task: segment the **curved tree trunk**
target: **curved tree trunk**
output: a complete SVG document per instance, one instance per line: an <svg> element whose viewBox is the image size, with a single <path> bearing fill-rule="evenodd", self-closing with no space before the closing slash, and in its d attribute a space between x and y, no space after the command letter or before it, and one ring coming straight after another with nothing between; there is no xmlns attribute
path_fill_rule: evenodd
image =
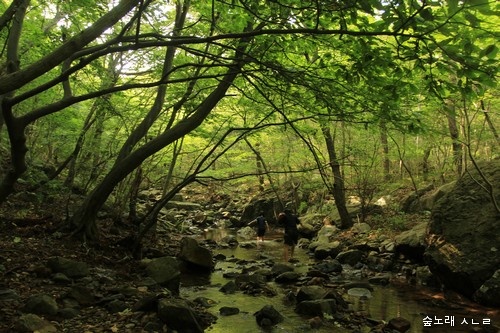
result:
<svg viewBox="0 0 500 333"><path fill-rule="evenodd" d="M30 123L37 119L36 110L28 113L18 118L14 116L9 97L14 96L16 90L22 87L56 67L68 59L75 53L100 36L104 31L117 22L133 8L138 4L138 0L122 0L119 4L104 15L91 26L75 36L46 56L24 68L18 70L19 64L17 57L17 51L24 15L30 0L21 0L16 2L18 6L14 15L14 21L9 35L7 56L9 60L8 67L9 69L5 75L0 75L0 107L4 123L8 130L11 148L11 166L0 186L0 205L14 191L14 185L27 168L25 158L27 152L25 130Z"/></svg>
<svg viewBox="0 0 500 333"><path fill-rule="evenodd" d="M10 142L11 152L11 165L0 185L0 203L4 202L9 195L14 191L14 185L18 179L27 169L25 157L27 151L25 131L27 124L15 117L11 106L5 103L6 99L14 95L14 91L10 91L0 95L0 129L5 124L7 128ZM15 74L19 69L19 58L18 54L19 44L25 14L30 0L22 0L17 2L17 8L13 14L13 22L7 42L7 74Z"/></svg>
<svg viewBox="0 0 500 333"><path fill-rule="evenodd" d="M148 132L150 128L158 117L163 108L167 90L167 84L161 84L157 90L155 100L151 108L146 116L136 128L131 133L123 145L114 164L118 163L126 157L132 151L134 147ZM186 1L183 7L179 1L177 4L175 26L173 30L173 36L178 36L184 25L189 6L190 1ZM162 74L162 78L165 82L169 76L173 66L173 62L177 48L176 46L169 46L166 50L163 63Z"/></svg>
<svg viewBox="0 0 500 333"><path fill-rule="evenodd" d="M132 152L116 163L104 178L97 186L87 197L77 214L73 217L72 222L77 228L76 232L83 232L85 237L94 240L98 238L96 223L96 217L99 210L103 205L117 184L135 169L140 166L143 161L160 150L194 130L203 122L217 104L225 95L234 80L240 72L241 67L241 63L237 62L228 71L213 92L202 102L191 116L181 121L163 133Z"/></svg>

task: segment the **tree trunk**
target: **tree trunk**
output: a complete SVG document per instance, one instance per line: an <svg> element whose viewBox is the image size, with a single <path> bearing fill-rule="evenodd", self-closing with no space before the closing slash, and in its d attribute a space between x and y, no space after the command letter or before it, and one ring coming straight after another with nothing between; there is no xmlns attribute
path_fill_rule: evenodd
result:
<svg viewBox="0 0 500 333"><path fill-rule="evenodd" d="M249 142L247 138L243 139L247 144L254 154L256 159L256 163L257 175L259 183L259 189L262 193L264 190L264 174L268 174L267 169L259 151ZM257 142L256 147L259 147L259 144Z"/></svg>
<svg viewBox="0 0 500 333"><path fill-rule="evenodd" d="M136 144L145 136L152 125L158 117L164 105L167 88L167 84L161 84L158 87L154 103L150 110L141 122L132 132L128 137L126 141L123 145L114 164L118 163L130 154ZM179 1L177 4L175 26L173 30L173 36L177 37L184 26L185 19L187 14L190 1L187 1L183 7ZM177 48L176 46L169 46L166 50L163 63L162 74L163 80L167 81L171 72L173 66L173 62Z"/></svg>
<svg viewBox="0 0 500 333"><path fill-rule="evenodd" d="M12 96L16 90L22 87L56 67L98 37L107 29L117 22L139 3L135 0L123 0L114 8L104 15L90 27L82 31L48 55L22 69L17 70L19 63L17 56L17 48L26 9L29 4L28 0L17 1L19 5L14 15L14 23L11 28L7 44L8 69L12 66L13 70L8 70L6 75L0 75L0 102L3 119L9 133L11 148L11 167L0 185L0 204L14 191L14 185L27 168L25 161L25 156L27 152L25 130L32 121L34 114L30 112L16 119L12 112L12 105L10 105L7 97Z"/></svg>
<svg viewBox="0 0 500 333"><path fill-rule="evenodd" d="M175 167L181 151L183 145L183 141L184 137L179 140L174 142L173 146L172 157L168 170L164 184L162 192L162 196L166 195L168 192L172 183L173 176Z"/></svg>
<svg viewBox="0 0 500 333"><path fill-rule="evenodd" d="M386 181L390 180L390 167L389 150L388 139L386 122L383 119L380 123L380 137L383 150L383 162L384 178Z"/></svg>
<svg viewBox="0 0 500 333"><path fill-rule="evenodd" d="M331 135L330 130L326 126L322 126L322 132L324 136L327 148L329 159L329 164L331 168L333 174L334 180L333 186L331 189L331 194L333 195L338 212L340 217L341 223L340 227L343 229L347 229L353 225L352 219L348 211L346 206L344 181L342 177L340 165L337 158L334 141Z"/></svg>
<svg viewBox="0 0 500 333"><path fill-rule="evenodd" d="M423 159L422 166L422 170L424 182L428 180L429 172L429 159L432 149L432 147L430 146L425 149Z"/></svg>
<svg viewBox="0 0 500 333"><path fill-rule="evenodd" d="M15 117L11 106L5 103L6 98L14 96L13 90L0 93L0 130L5 123L7 128L10 142L11 152L11 165L0 185L0 203L3 203L6 199L14 190L14 185L18 179L27 169L25 158L27 150L25 131L27 124ZM19 70L19 59L18 55L19 41L29 0L23 0L18 2L17 10L13 14L13 21L7 42L7 64L6 73L13 75Z"/></svg>
<svg viewBox="0 0 500 333"><path fill-rule="evenodd" d="M447 115L449 133L452 140L453 160L454 160L455 170L458 177L462 176L463 170L463 165L462 161L463 157L462 145L459 140L459 131L456 119L456 114L454 105L447 107L446 117Z"/></svg>
<svg viewBox="0 0 500 333"><path fill-rule="evenodd" d="M142 180L142 168L138 167L136 170L132 183L131 183L129 199L129 220L133 223L135 224L138 220L137 211L137 201Z"/></svg>
<svg viewBox="0 0 500 333"><path fill-rule="evenodd" d="M482 110L486 121L492 133L496 140L497 144L499 144L500 146L500 138L496 129L489 115L489 110L486 109L484 102L484 100L481 100L481 110Z"/></svg>
<svg viewBox="0 0 500 333"><path fill-rule="evenodd" d="M92 25L88 28L82 31L70 39L51 53L23 69L7 75L0 77L0 95L14 91L20 88L39 77L45 74L57 66L100 36L109 28L121 19L130 11L139 4L139 0L122 0L119 4L104 15Z"/></svg>
<svg viewBox="0 0 500 333"><path fill-rule="evenodd" d="M240 72L242 64L237 61L228 71L211 94L203 101L189 117L180 121L172 127L135 150L116 163L102 180L88 196L82 205L78 213L74 215L72 222L77 228L76 232L83 232L85 236L95 240L97 239L96 215L99 210L103 205L117 184L140 165L145 159L194 130L203 122L217 104L225 95L234 80ZM239 52L239 58L243 55Z"/></svg>

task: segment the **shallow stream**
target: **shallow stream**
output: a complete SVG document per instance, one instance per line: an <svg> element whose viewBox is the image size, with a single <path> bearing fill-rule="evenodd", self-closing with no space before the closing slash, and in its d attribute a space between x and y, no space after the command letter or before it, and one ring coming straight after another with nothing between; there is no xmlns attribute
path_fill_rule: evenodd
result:
<svg viewBox="0 0 500 333"><path fill-rule="evenodd" d="M295 313L293 305L287 305L284 299L290 288L270 281L269 285L279 293L274 297L246 295L240 292L225 294L218 290L230 280L223 277L224 272L241 272L241 267L231 259L217 262L214 272L207 276L193 275L183 276L181 287L181 296L191 300L197 297L205 297L217 303L208 310L219 318L206 332L220 333L233 332L241 333L262 332L285 332L290 333L301 332L353 332L341 327L325 327L317 329L311 329L307 319ZM430 332L434 333L447 332L471 332L481 326L485 327L500 326L500 309L483 308L471 302L457 306L443 300L442 293L423 287L416 287L405 284L391 284L387 286L375 286L368 300L345 294L344 298L349 301L352 310L364 313L370 318L387 321L392 318L401 316L411 322L410 333ZM256 263L266 258L272 259L276 262L283 261L283 246L280 233L266 234L266 240L257 247L240 247L214 250L214 254L224 254L228 259L235 258ZM265 305L273 305L286 319L270 331L265 331L258 326L253 314ZM296 272L303 273L308 271L309 265L315 262L304 249L297 248L295 258L300 261L294 264ZM214 230L205 235L206 239L220 240L230 232L226 230ZM240 308L240 314L229 316L220 316L219 309L224 306ZM347 274L344 281L356 281L353 277L358 273L346 267ZM432 324L424 324L425 317L432 319ZM449 322L452 318L454 322L452 326ZM486 320L490 320L489 326Z"/></svg>

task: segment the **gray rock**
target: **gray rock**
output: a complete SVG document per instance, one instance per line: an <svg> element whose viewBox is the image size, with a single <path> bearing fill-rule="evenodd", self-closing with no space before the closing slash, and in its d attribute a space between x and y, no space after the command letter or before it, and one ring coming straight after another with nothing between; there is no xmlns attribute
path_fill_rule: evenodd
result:
<svg viewBox="0 0 500 333"><path fill-rule="evenodd" d="M453 189L436 202L431 215L431 220L429 225L428 246L425 253L425 259L430 269L448 289L454 290L468 297L472 297L477 290L487 281L491 278L500 265L500 223L498 223L498 214L492 202L490 195L485 189L489 188L496 189L500 188L500 158L491 161L480 163L481 174L471 165L468 170L457 182ZM493 191L496 202L500 202L500 191ZM488 180L489 184L482 180L482 175Z"/></svg>
<svg viewBox="0 0 500 333"><path fill-rule="evenodd" d="M415 269L416 280L417 284L420 285L432 287L439 287L439 282L434 275L433 275L428 266L420 266Z"/></svg>
<svg viewBox="0 0 500 333"><path fill-rule="evenodd" d="M341 251L341 245L339 241L334 241L332 242L319 242L319 244L314 251L314 256L315 258L320 260L325 259L328 257L335 258Z"/></svg>
<svg viewBox="0 0 500 333"><path fill-rule="evenodd" d="M393 254L389 254L392 256L383 256L378 253L374 251L372 251L368 256L366 262L367 260L367 266L372 270L381 272L382 271L390 271L392 268L394 264L394 258Z"/></svg>
<svg viewBox="0 0 500 333"><path fill-rule="evenodd" d="M187 333L203 333L204 331L200 324L195 312L193 310L184 300L178 299L161 299L158 304L158 316L161 321L167 324L169 328Z"/></svg>
<svg viewBox="0 0 500 333"><path fill-rule="evenodd" d="M236 277L235 282L238 285L240 285L248 283L258 285L264 285L267 281L267 277L263 275L255 273L253 274L241 274Z"/></svg>
<svg viewBox="0 0 500 333"><path fill-rule="evenodd" d="M70 319L75 317L79 315L79 310L74 308L62 308L64 309L59 309L58 313L58 317L59 316L65 319Z"/></svg>
<svg viewBox="0 0 500 333"><path fill-rule="evenodd" d="M341 252L337 255L336 259L342 264L348 264L352 266L354 266L361 261L364 255L363 251L353 249L355 250L349 250Z"/></svg>
<svg viewBox="0 0 500 333"><path fill-rule="evenodd" d="M16 324L17 328L17 332L30 332L49 333L53 333L58 332L57 328L50 323L46 320L41 318L34 314L25 314L21 315Z"/></svg>
<svg viewBox="0 0 500 333"><path fill-rule="evenodd" d="M235 307L230 307L224 306L226 307L222 307L219 309L219 313L223 316L229 316L238 314L240 312L239 308Z"/></svg>
<svg viewBox="0 0 500 333"><path fill-rule="evenodd" d="M60 257L53 257L48 260L48 267L55 273L61 273L65 275L70 278L79 278L88 276L90 272L88 267L86 263Z"/></svg>
<svg viewBox="0 0 500 333"><path fill-rule="evenodd" d="M153 259L146 264L146 272L148 276L152 278L159 284L166 287L173 293L178 294L180 285L180 272L178 263L176 259L172 257L162 257Z"/></svg>
<svg viewBox="0 0 500 333"><path fill-rule="evenodd" d="M397 253L402 253L407 256L413 258L420 260L422 259L425 249L427 245L425 240L427 235L428 221L422 222L416 225L411 229L403 232L396 236L394 240L395 241L396 249Z"/></svg>
<svg viewBox="0 0 500 333"><path fill-rule="evenodd" d="M201 296L193 300L193 302L205 308L209 308L217 304L217 302L211 299L205 297L201 297Z"/></svg>
<svg viewBox="0 0 500 333"><path fill-rule="evenodd" d="M270 222L275 220L274 212L283 208L276 198L275 193L271 191L269 192L260 193L252 199L244 208L240 220L235 221L234 225L238 227L244 226L253 220L262 212L263 212L266 220ZM239 211L239 207L234 207L237 208Z"/></svg>
<svg viewBox="0 0 500 333"><path fill-rule="evenodd" d="M300 302L304 301L321 299L326 295L326 291L323 287L319 286L313 286L304 286L299 289L296 296L296 301L300 303Z"/></svg>
<svg viewBox="0 0 500 333"><path fill-rule="evenodd" d="M388 328L395 330L402 333L406 332L410 329L411 325L410 321L404 318L400 317L398 317L390 319L387 325Z"/></svg>
<svg viewBox="0 0 500 333"><path fill-rule="evenodd" d="M291 283L295 282L299 279L301 275L299 273L295 272L286 272L279 275L275 278L275 282L280 283Z"/></svg>
<svg viewBox="0 0 500 333"><path fill-rule="evenodd" d="M420 189L419 188L417 192L413 191L405 198L401 199L401 210L406 213L413 213L431 209L433 207L427 206L426 202L429 200L423 198L427 197L431 197L434 189L434 184L430 184Z"/></svg>
<svg viewBox="0 0 500 333"><path fill-rule="evenodd" d="M329 241L330 237L334 236L339 230L336 226L332 225L325 225L318 231L317 236L317 237L319 241L323 241L324 240Z"/></svg>
<svg viewBox="0 0 500 333"><path fill-rule="evenodd" d="M92 304L95 302L95 298L94 293L91 289L84 286L74 285L76 286L73 286L68 294L68 296L72 298L78 302L78 304L87 306Z"/></svg>
<svg viewBox="0 0 500 333"><path fill-rule="evenodd" d="M156 311L158 304L158 299L157 295L153 294L145 296L137 301L132 307L132 311L136 312L138 311L147 312L151 312Z"/></svg>
<svg viewBox="0 0 500 333"><path fill-rule="evenodd" d="M322 317L326 314L331 315L335 314L337 311L337 302L333 299L323 299L319 300L304 301L297 304L295 311L299 314L307 316L318 316Z"/></svg>
<svg viewBox="0 0 500 333"><path fill-rule="evenodd" d="M106 309L111 313L118 313L124 311L126 308L127 310L127 305L124 301L116 299L106 304Z"/></svg>
<svg viewBox="0 0 500 333"><path fill-rule="evenodd" d="M275 276L279 275L283 273L293 271L294 269L295 268L291 265L283 263L276 263L271 269L272 274Z"/></svg>
<svg viewBox="0 0 500 333"><path fill-rule="evenodd" d="M30 297L25 304L22 309L23 312L41 315L48 315L52 316L57 314L58 310L58 306L56 300L52 297L48 295L44 294L35 295Z"/></svg>
<svg viewBox="0 0 500 333"><path fill-rule="evenodd" d="M393 241L389 240L384 240L380 245L380 252L388 252L390 253L395 252L396 248L396 244Z"/></svg>
<svg viewBox="0 0 500 333"><path fill-rule="evenodd" d="M6 289L4 290L0 290L0 300L4 301L9 300L18 300L20 297L18 293L14 290L10 289Z"/></svg>
<svg viewBox="0 0 500 333"><path fill-rule="evenodd" d="M451 191L455 185L456 181L450 182L452 183L445 184L436 189L431 186L424 188L420 193L422 196L418 197L413 194L408 198L409 202L406 202L406 207L402 207L405 212L411 212L432 211L432 210L438 201L440 199Z"/></svg>
<svg viewBox="0 0 500 333"><path fill-rule="evenodd" d="M343 270L342 266L338 260L332 259L334 260L325 260L315 265L311 268L325 274L334 273L339 273Z"/></svg>
<svg viewBox="0 0 500 333"><path fill-rule="evenodd" d="M302 222L298 227L299 233L304 237L307 239L309 239L313 238L316 234L316 232L313 225L310 224L303 221Z"/></svg>
<svg viewBox="0 0 500 333"><path fill-rule="evenodd" d="M283 321L284 317L271 305L266 305L254 314L257 324L262 327L270 327L275 325Z"/></svg>
<svg viewBox="0 0 500 333"><path fill-rule="evenodd" d="M494 273L492 277L485 282L474 294L474 299L479 303L489 306L496 307L500 307L500 269Z"/></svg>
<svg viewBox="0 0 500 333"><path fill-rule="evenodd" d="M200 246L196 240L192 238L188 237L182 238L180 243L181 247L179 255L179 258L191 264L193 264L201 268L208 270L212 270L214 267L214 263L212 254L210 250L204 247Z"/></svg>
<svg viewBox="0 0 500 333"><path fill-rule="evenodd" d="M365 234L370 232L371 231L371 227L369 224L365 223L356 223L351 227L351 231L357 234Z"/></svg>
<svg viewBox="0 0 500 333"><path fill-rule="evenodd" d="M256 237L256 231L251 227L247 226L242 228L237 231L237 235L242 238L248 240L252 239Z"/></svg>
<svg viewBox="0 0 500 333"><path fill-rule="evenodd" d="M233 281L229 281L223 286L219 289L222 292L226 294L232 294L239 290L238 285Z"/></svg>
<svg viewBox="0 0 500 333"><path fill-rule="evenodd" d="M69 284L73 281L64 274L62 273L55 273L54 275L53 273L52 279L55 283L60 284Z"/></svg>

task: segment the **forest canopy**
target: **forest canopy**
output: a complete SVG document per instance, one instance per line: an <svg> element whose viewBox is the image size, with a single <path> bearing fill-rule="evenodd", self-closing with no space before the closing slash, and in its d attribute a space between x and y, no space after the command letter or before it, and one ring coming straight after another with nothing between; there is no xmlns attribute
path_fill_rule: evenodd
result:
<svg viewBox="0 0 500 333"><path fill-rule="evenodd" d="M424 182L445 183L464 173L469 161L498 159L499 98L497 85L498 65L499 2L484 0L457 1L375 0L343 1L206 1L128 0L116 1L0 0L0 37L2 44L0 59L0 139L1 169L0 202L7 204L10 196L21 191L39 192L41 202L48 192L82 193L86 198L69 213L72 227L90 238L98 238L97 212L109 201L118 215L136 216L134 203L140 188L161 188L164 198L140 219L150 219L181 189L194 182L233 188L276 188L288 181L323 188L334 197L345 226L351 223L341 210L346 196L354 194L368 201L393 182L409 181L416 190Z"/></svg>

